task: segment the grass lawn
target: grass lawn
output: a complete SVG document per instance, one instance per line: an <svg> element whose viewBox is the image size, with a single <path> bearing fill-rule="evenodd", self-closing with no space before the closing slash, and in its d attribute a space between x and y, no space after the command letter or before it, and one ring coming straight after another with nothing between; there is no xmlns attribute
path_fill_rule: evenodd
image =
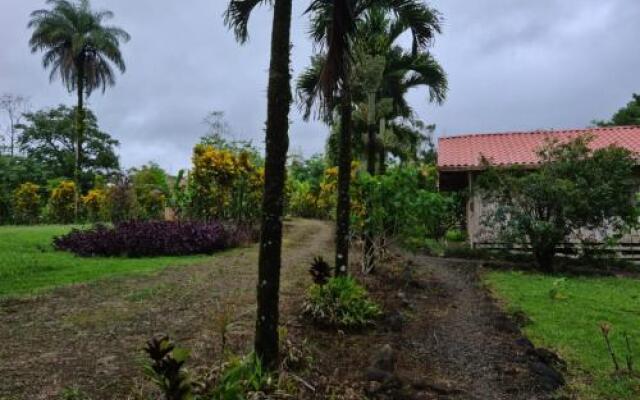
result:
<svg viewBox="0 0 640 400"><path fill-rule="evenodd" d="M626 348L622 333L627 332L631 336L636 371L640 371L640 280L616 278L570 278L562 279L543 275L514 272L489 272L485 278L497 297L505 301L509 311L522 311L530 317L531 323L524 328L527 335L535 344L555 350L569 363L569 391L581 399L640 399L640 374L634 377L613 375L613 364L607 352L605 343L600 331L600 323L606 322L613 326L611 336L615 352L621 367L625 365Z"/></svg>
<svg viewBox="0 0 640 400"><path fill-rule="evenodd" d="M121 258L82 258L66 252L55 251L52 246L52 238L70 231L71 226L47 225L45 226L0 226L0 298L13 296L34 294L43 290L64 285L93 281L101 278L133 274L146 273L166 267L192 264L206 260L210 256L167 257L131 259Z"/></svg>

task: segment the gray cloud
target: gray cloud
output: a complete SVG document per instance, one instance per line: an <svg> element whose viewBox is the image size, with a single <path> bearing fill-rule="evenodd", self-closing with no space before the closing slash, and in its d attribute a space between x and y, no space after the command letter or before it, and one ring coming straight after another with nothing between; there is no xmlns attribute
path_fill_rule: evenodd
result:
<svg viewBox="0 0 640 400"><path fill-rule="evenodd" d="M482 1L434 0L432 4L445 16L444 34L436 41L434 52L449 73L451 91L447 102L441 107L428 105L425 91L411 92L411 101L420 116L437 124L439 134L544 128L583 127L595 118L606 118L627 101L634 90L639 91L640 54L638 50L640 2L633 0L548 0L538 1L488 0ZM106 94L94 93L89 100L103 127L122 142L120 151L123 164L127 167L154 160L172 171L189 166L191 147L204 132L203 117L212 109L224 110L237 138L250 139L261 146L265 117L271 10L264 6L250 22L251 40L244 46L239 46L222 22L225 0L192 0L185 2L146 0L93 0L94 6L109 8L117 14L113 22L131 32L132 41L123 47L128 70ZM0 92L11 92L30 96L34 107L54 106L59 103L73 104L74 98L57 82L50 83L40 64L40 56L30 54L27 44L29 34L26 25L30 11L44 6L43 0L0 0L0 35L3 45L0 61ZM291 150L309 155L323 150L327 129L321 123L304 123L294 106L292 114ZM295 77L306 65L313 48L306 37L305 1L294 1L293 70Z"/></svg>

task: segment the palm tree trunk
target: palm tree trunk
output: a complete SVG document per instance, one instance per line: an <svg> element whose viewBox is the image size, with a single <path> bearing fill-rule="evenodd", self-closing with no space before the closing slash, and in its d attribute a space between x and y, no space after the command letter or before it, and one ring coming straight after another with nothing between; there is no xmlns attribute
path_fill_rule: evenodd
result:
<svg viewBox="0 0 640 400"><path fill-rule="evenodd" d="M350 210L350 189L352 154L352 142L351 127L352 113L351 94L349 85L345 82L343 85L343 90L341 102L341 112L338 163L338 193L336 217L337 224L336 235L336 246L335 275L338 276L347 274L349 263Z"/></svg>
<svg viewBox="0 0 640 400"><path fill-rule="evenodd" d="M381 143L379 150L379 160L378 171L379 175L384 175L386 172L386 151L385 146Z"/></svg>
<svg viewBox="0 0 640 400"><path fill-rule="evenodd" d="M257 314L255 338L255 352L267 369L277 368L279 351L278 325L279 321L279 296L282 236L283 193L286 177L286 157L289 143L288 134L291 98L290 75L290 36L292 0L275 0L271 44L271 56L268 92L268 109L266 135L265 181L262 210L261 242L259 256L259 278L257 288Z"/></svg>
<svg viewBox="0 0 640 400"><path fill-rule="evenodd" d="M81 162L81 152L82 140L84 133L84 109L83 105L84 87L84 76L82 66L78 70L77 95L76 126L76 140L74 172L75 193L74 196L74 217L76 222L78 222L79 212L80 182Z"/></svg>
<svg viewBox="0 0 640 400"><path fill-rule="evenodd" d="M364 252L364 271L367 273L373 271L375 264L374 243L373 236L374 234L370 217L372 205L370 199L366 199L367 204L366 205L367 221L365 225ZM368 127L367 154L367 172L372 176L374 176L376 172L376 135L375 114L374 110L369 110ZM373 101L369 101L370 106L375 104L375 97Z"/></svg>

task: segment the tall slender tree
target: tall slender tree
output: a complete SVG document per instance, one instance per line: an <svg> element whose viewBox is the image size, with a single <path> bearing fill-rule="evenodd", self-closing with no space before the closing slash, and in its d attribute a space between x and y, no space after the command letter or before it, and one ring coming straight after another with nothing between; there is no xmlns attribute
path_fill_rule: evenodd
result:
<svg viewBox="0 0 640 400"><path fill-rule="evenodd" d="M279 347L278 327L279 319L279 297L282 239L283 194L286 177L286 159L289 143L288 133L291 98L290 53L290 40L292 0L231 0L225 15L225 23L233 29L239 42L244 44L248 37L248 21L253 10L259 5L265 3L274 4L271 43L271 56L269 73L266 135L265 185L263 198L261 236L257 290L257 316L255 334L255 352L267 368L272 369L277 366Z"/></svg>
<svg viewBox="0 0 640 400"><path fill-rule="evenodd" d="M350 208L349 188L352 157L352 101L351 73L354 69L354 45L360 32L359 25L370 9L379 8L385 12L393 13L406 29L410 31L413 39L412 52L417 53L429 46L435 34L440 31L440 14L420 0L312 0L307 12L311 15L312 26L311 37L325 55L316 59L316 63L324 59L323 65L314 67L319 73L317 78L310 79L300 85L307 90L314 81L316 86L313 90L301 96L304 107L312 107L317 101L322 109L332 110L337 103L334 99L339 98L340 110L340 130L338 164L339 171L338 182L338 195L336 219L336 274L346 273L349 264Z"/></svg>
<svg viewBox="0 0 640 400"><path fill-rule="evenodd" d="M23 116L23 114L27 112L29 105L29 100L25 97L8 93L4 93L0 98L0 110L5 112L9 121L8 131L9 141L9 154L12 158L15 154L15 145L17 140L16 133L16 127L19 126Z"/></svg>
<svg viewBox="0 0 640 400"><path fill-rule="evenodd" d="M77 95L74 179L76 184L75 208L77 217L82 161L82 144L85 127L84 98L90 96L93 91L101 88L104 94L106 87L115 85L115 73L113 67L124 73L126 69L120 48L120 43L130 40L129 34L121 28L104 24L113 17L113 13L107 10L95 11L91 8L89 0L70 1L64 0L47 0L47 4L51 5L51 9L43 9L32 12L28 28L34 28L29 44L33 53L44 52L42 61L44 68L51 68L50 78L52 82L57 75L70 92L75 90Z"/></svg>

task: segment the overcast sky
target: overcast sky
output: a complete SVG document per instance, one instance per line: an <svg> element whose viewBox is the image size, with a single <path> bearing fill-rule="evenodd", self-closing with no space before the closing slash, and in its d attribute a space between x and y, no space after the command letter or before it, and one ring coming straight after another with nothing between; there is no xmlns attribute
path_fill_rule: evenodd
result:
<svg viewBox="0 0 640 400"><path fill-rule="evenodd" d="M435 0L430 3L442 12L445 20L443 34L437 39L433 52L449 74L450 90L446 103L439 107L428 104L425 91L411 92L411 102L421 118L437 125L437 135L495 131L587 127L591 120L607 118L631 98L631 93L640 91L640 0ZM93 0L94 7L111 9L115 14L112 23L126 29L133 39L122 47L128 70L105 95L94 93L88 101L97 114L102 128L121 141L120 153L123 166L129 167L153 160L173 172L189 165L192 146L205 131L202 121L209 110L224 110L237 139L252 139L261 146L265 119L271 9L265 6L255 14L250 24L251 40L239 47L221 19L227 0ZM49 107L62 103L73 105L76 101L57 80L49 84L48 75L41 67L40 55L31 55L27 44L30 33L26 27L30 11L44 6L44 0L0 0L0 91L29 96L34 108ZM291 116L291 150L308 155L323 151L327 130L322 124L302 122L295 106ZM292 55L294 77L306 66L312 49L306 35L307 21L303 13L307 1L295 0Z"/></svg>

